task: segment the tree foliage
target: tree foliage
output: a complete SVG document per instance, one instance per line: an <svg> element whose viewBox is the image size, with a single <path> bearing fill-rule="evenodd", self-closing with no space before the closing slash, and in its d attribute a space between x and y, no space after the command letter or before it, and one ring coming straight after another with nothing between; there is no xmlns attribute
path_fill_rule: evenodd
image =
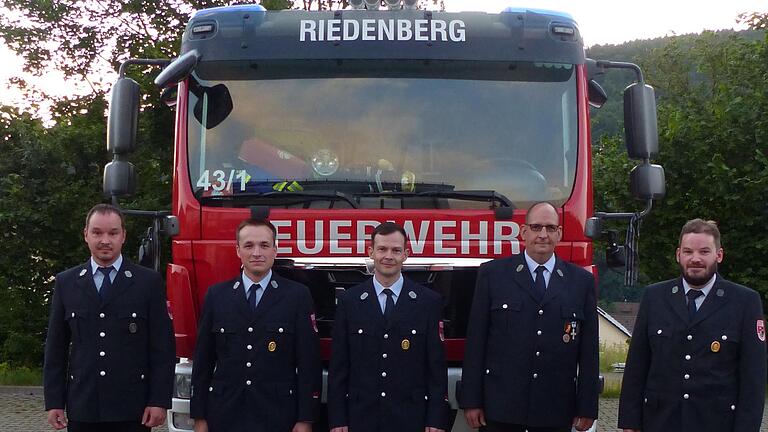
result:
<svg viewBox="0 0 768 432"><path fill-rule="evenodd" d="M660 155L658 161L666 170L667 197L659 203L644 224L640 241L642 271L654 282L679 275L674 258L680 228L686 220L698 217L717 221L722 232L726 259L720 269L725 276L760 291L764 297L768 290L768 271L762 258L768 248L768 239L761 235L768 212L768 37L747 39L731 33L725 37L709 32L691 39L689 47L675 39L641 59L649 83L656 87L659 100ZM605 137L595 147L595 173L596 205L599 210L617 211L638 206L627 195L625 182L616 182L621 178L626 179L628 164L622 161L623 147L616 138ZM765 15L758 15L754 23L765 23Z"/></svg>

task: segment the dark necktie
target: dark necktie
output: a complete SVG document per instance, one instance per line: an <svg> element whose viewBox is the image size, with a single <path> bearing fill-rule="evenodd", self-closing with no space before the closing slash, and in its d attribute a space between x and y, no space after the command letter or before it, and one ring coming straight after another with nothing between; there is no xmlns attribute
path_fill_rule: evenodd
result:
<svg viewBox="0 0 768 432"><path fill-rule="evenodd" d="M391 320L394 310L395 305L393 297L394 293L390 288L383 288L383 292L387 297L385 304L384 315L385 320L388 326Z"/></svg>
<svg viewBox="0 0 768 432"><path fill-rule="evenodd" d="M536 294L539 300L543 299L546 291L546 282L544 276L544 271L546 270L546 266L540 265L535 269L536 277L534 286Z"/></svg>
<svg viewBox="0 0 768 432"><path fill-rule="evenodd" d="M255 312L258 302L257 294L259 289L261 289L261 288L260 284L252 284L250 288L249 289L248 301L252 312Z"/></svg>
<svg viewBox="0 0 768 432"><path fill-rule="evenodd" d="M690 289L686 294L687 299L688 303L688 307L689 319L693 320L697 310L695 300L704 294L701 291L696 289Z"/></svg>
<svg viewBox="0 0 768 432"><path fill-rule="evenodd" d="M101 286L99 290L99 294L102 300L106 298L107 294L112 286L112 282L110 276L111 271L115 268L112 266L107 267L99 267L97 270L103 274L103 280Z"/></svg>

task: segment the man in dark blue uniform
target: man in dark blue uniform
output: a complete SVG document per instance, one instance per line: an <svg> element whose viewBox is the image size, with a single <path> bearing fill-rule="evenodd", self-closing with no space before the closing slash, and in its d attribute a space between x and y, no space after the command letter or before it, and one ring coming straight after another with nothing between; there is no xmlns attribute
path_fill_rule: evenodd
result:
<svg viewBox="0 0 768 432"><path fill-rule="evenodd" d="M83 236L91 252L91 259L87 262L58 274L56 278L45 350L44 381L45 404L49 424L58 430L67 427L70 432L115 432L146 431L165 422L166 411L171 405L175 358L174 336L167 310L165 292L161 277L158 273L127 261L120 253L126 236L122 212L113 206L101 204L93 207L87 215Z"/></svg>
<svg viewBox="0 0 768 432"><path fill-rule="evenodd" d="M374 263L374 277L346 291L338 300L333 330L332 351L328 382L328 403L329 423L332 432L434 432L446 430L448 421L447 388L447 374L441 328L442 302L438 294L403 277L400 271L408 255L406 233L400 225L385 221L374 229L368 251Z"/></svg>
<svg viewBox="0 0 768 432"><path fill-rule="evenodd" d="M683 226L676 255L683 277L652 285L646 288L635 325L623 379L618 426L626 431L660 432L664 431L689 432L758 432L760 428L765 400L766 368L765 328L761 298L757 292L726 280L716 272L723 257L719 230L714 222L694 218Z"/></svg>
<svg viewBox="0 0 768 432"><path fill-rule="evenodd" d="M599 385L598 376L598 329L594 277L584 269L561 260L554 255L554 249L563 234L557 211L550 203L534 204L528 211L521 232L525 245L525 254L490 261L480 267L470 314L459 400L469 426L489 432L551 432L570 431L572 426L580 431L589 429L597 417Z"/></svg>
<svg viewBox="0 0 768 432"><path fill-rule="evenodd" d="M319 345L311 295L307 287L279 276L271 270L277 252L275 227L268 221L249 219L238 225L236 250L244 268L237 278L211 286L207 292L199 324L192 375L191 417L195 419L194 431L199 432L309 432L319 403L321 380Z"/></svg>

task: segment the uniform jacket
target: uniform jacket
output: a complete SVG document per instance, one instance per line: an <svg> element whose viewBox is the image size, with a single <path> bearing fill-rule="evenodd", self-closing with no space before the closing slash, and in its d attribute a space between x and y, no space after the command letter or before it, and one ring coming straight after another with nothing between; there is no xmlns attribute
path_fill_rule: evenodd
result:
<svg viewBox="0 0 768 432"><path fill-rule="evenodd" d="M682 279L661 282L646 288L633 333L624 375L619 412L619 427L641 429L645 432L668 431L691 432L724 431L755 432L759 430L763 412L766 381L766 359L765 334L760 296L753 290L730 282L717 275L715 283L694 317L693 321L689 321Z"/></svg>
<svg viewBox="0 0 768 432"><path fill-rule="evenodd" d="M93 281L90 261L56 275L45 350L44 380L45 410L66 408L70 421L91 422L140 421L146 406L171 408L175 361L175 348L174 335L167 309L165 291L160 274L144 267L131 263L124 259L106 299L102 301Z"/></svg>
<svg viewBox="0 0 768 432"><path fill-rule="evenodd" d="M574 417L598 418L598 328L594 279L590 273L558 258L542 301L536 300L533 278L522 254L488 262L480 267L470 314L459 400L461 408L484 408L486 418L494 421L540 427L563 427L571 425Z"/></svg>
<svg viewBox="0 0 768 432"><path fill-rule="evenodd" d="M241 277L211 286L207 292L199 324L192 375L191 417L198 419L207 419L210 432L289 432L297 421L314 421L320 393L321 381L319 342L314 323L313 300L307 287L273 273L254 313L250 309Z"/></svg>
<svg viewBox="0 0 768 432"><path fill-rule="evenodd" d="M349 432L423 432L425 426L447 429L448 416L447 393L447 373L444 350L439 327L442 314L442 302L438 294L404 277L404 284L396 303L391 325L387 327L371 279L347 290L338 300L333 330L332 351L328 382L329 427L349 426Z"/></svg>

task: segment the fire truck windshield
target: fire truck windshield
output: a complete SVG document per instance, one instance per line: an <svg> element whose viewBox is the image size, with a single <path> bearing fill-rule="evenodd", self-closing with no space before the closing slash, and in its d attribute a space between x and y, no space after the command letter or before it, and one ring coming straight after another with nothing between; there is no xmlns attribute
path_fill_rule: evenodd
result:
<svg viewBox="0 0 768 432"><path fill-rule="evenodd" d="M543 199L561 205L572 192L577 154L577 113L575 67L566 64L424 61L335 60L203 65L189 81L188 128L189 170L193 189L199 198L214 205L239 206L258 204L282 207L347 209L354 208L485 208L511 203L518 208Z"/></svg>

